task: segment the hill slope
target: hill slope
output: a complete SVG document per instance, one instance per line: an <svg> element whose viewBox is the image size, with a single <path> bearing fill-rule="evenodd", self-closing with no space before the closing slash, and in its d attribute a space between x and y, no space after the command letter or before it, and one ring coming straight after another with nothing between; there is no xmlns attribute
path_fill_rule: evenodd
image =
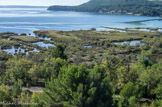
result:
<svg viewBox="0 0 162 107"><path fill-rule="evenodd" d="M89 2L82 4L78 6L51 6L47 9L49 10L70 11L74 11L91 12L105 13L112 14L131 14L136 15L153 16L161 16L162 14L162 1L160 0L146 1L148 0L90 0Z"/></svg>

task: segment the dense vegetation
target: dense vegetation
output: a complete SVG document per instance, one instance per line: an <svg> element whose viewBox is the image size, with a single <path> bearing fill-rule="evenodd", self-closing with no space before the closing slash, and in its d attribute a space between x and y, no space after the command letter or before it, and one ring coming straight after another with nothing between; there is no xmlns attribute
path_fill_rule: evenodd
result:
<svg viewBox="0 0 162 107"><path fill-rule="evenodd" d="M90 30L70 31L35 31L37 37L32 37L32 41L29 36L21 35L19 40L17 34L5 33L0 34L0 44L3 44L3 49L0 50L0 78L1 82L0 85L0 102L6 103L13 102L10 106L15 105L18 107L24 106L39 107L108 107L160 107L162 104L162 34L158 29L150 28L150 32L133 30L127 28L125 29L114 29L116 31L97 31L94 29ZM20 51L12 55L2 51L11 46L25 48L26 52L31 51L27 54ZM48 43L55 44L57 47L51 47L47 49L43 47L34 45L31 42L42 41ZM121 45L116 43L124 42L125 41L141 41L143 45L139 43L134 45L126 44ZM33 91L26 89L31 87L42 87L42 91L37 90ZM49 40L40 40L38 37L47 37L52 38ZM37 48L41 52L32 52L33 48ZM122 30L126 32L118 32ZM19 46L15 43L21 44ZM7 40L9 36L10 40ZM23 39L27 37L29 39Z"/></svg>
<svg viewBox="0 0 162 107"><path fill-rule="evenodd" d="M90 0L90 1L81 5L77 6L52 6L47 9L49 10L53 10L70 11L75 11L92 12L106 13L111 14L131 14L136 15L153 16L161 16L162 14L162 1L158 0L149 1L147 0Z"/></svg>

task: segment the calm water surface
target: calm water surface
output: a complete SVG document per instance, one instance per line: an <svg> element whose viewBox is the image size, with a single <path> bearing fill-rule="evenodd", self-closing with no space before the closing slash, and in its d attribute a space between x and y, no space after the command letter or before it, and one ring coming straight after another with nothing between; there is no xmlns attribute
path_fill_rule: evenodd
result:
<svg viewBox="0 0 162 107"><path fill-rule="evenodd" d="M51 47L55 47L55 45L53 44L41 42L35 42L37 43L33 43L33 45L37 45L38 46L47 48Z"/></svg>
<svg viewBox="0 0 162 107"><path fill-rule="evenodd" d="M139 46L137 45L142 46L146 44L142 43L140 42L142 41L126 41L122 42L117 42L113 44L120 45L124 45L137 46L135 45Z"/></svg>
<svg viewBox="0 0 162 107"><path fill-rule="evenodd" d="M131 28L138 27L158 27L162 28L162 21L155 20L151 21L153 19L159 19L159 17L149 17L141 16L121 15L103 15L95 13L77 12L51 11L47 11L47 8L5 8L0 7L0 32L14 32L19 34L21 33L25 33L33 35L33 31L38 30L65 30L65 31L69 30L73 30L88 29L93 28L102 29L101 26L114 27L123 28L127 27ZM124 23L127 22L132 22L136 21L140 21L136 23ZM150 20L148 21L143 21L143 22L140 20Z"/></svg>

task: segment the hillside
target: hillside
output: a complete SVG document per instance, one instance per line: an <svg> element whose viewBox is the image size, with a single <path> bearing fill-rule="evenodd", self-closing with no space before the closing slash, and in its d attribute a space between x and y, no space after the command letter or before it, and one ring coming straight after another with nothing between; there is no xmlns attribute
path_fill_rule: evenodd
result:
<svg viewBox="0 0 162 107"><path fill-rule="evenodd" d="M127 14L148 16L162 16L162 1L160 0L149 0L151 1L144 0L90 0L89 2L82 4L78 6L51 6L47 9L49 10L64 11L74 11L91 12L105 13L110 14Z"/></svg>
<svg viewBox="0 0 162 107"><path fill-rule="evenodd" d="M87 30L64 31L48 30L42 30L33 32L38 36L36 37L25 35L20 35L13 33L0 33L0 77L0 102L4 102L1 107L12 107L7 102L12 102L16 105L15 107L38 107L161 107L162 103L162 49L162 34L158 28L145 28L150 31L138 31L143 28L132 29L128 28L120 29L122 28L109 28L106 29L113 29L110 31L96 31L95 29ZM34 43L52 44L49 48ZM11 52L11 47L13 51L11 54L5 50L7 50ZM50 38L50 40L46 40L45 38Z"/></svg>

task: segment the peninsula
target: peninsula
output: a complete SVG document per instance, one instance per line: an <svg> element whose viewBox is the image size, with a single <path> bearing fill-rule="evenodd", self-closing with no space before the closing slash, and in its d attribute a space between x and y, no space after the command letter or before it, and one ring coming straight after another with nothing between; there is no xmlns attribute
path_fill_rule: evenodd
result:
<svg viewBox="0 0 162 107"><path fill-rule="evenodd" d="M160 0L90 0L89 2L81 4L82 5L74 6L57 6L59 5L51 6L47 9L49 10L60 11L70 11L87 12L94 12L108 14L126 14L130 15L147 16L162 16L162 1Z"/></svg>

